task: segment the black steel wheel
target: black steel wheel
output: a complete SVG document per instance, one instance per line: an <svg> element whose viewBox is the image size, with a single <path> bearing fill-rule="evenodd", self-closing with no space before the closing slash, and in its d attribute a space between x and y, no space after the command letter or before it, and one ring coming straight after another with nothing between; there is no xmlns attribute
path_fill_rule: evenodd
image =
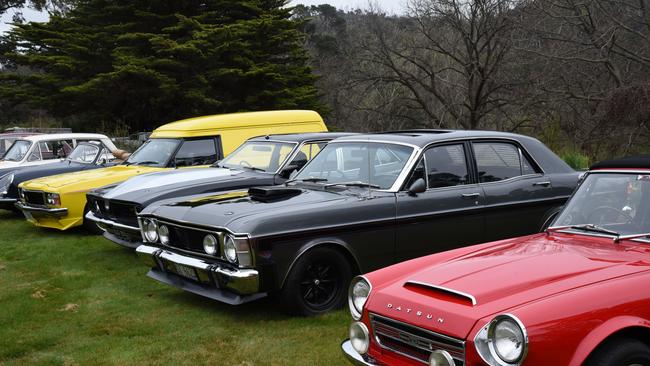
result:
<svg viewBox="0 0 650 366"><path fill-rule="evenodd" d="M286 280L281 296L287 308L293 313L306 316L311 316L321 314L342 307L346 301L347 289L352 277L352 271L349 261L340 251L326 247L320 247L308 251L301 256L295 264Z"/></svg>
<svg viewBox="0 0 650 366"><path fill-rule="evenodd" d="M634 338L622 337L618 337L601 344L589 358L585 364L587 366L650 366L650 345Z"/></svg>

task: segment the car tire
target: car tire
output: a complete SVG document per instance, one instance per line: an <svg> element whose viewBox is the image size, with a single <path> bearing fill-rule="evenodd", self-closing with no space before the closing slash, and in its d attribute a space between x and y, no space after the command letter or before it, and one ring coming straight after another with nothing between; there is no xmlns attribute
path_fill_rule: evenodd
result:
<svg viewBox="0 0 650 366"><path fill-rule="evenodd" d="M634 338L620 337L605 342L596 349L585 364L587 366L634 366L638 365L643 366L650 366L650 345Z"/></svg>
<svg viewBox="0 0 650 366"><path fill-rule="evenodd" d="M86 219L86 215L90 210L90 209L87 205L84 210L83 217L83 227L86 232L93 235L102 235L103 231L98 227L96 223Z"/></svg>
<svg viewBox="0 0 650 366"><path fill-rule="evenodd" d="M342 307L347 299L347 290L352 277L352 269L349 261L340 251L327 247L319 247L310 250L305 253L297 260L287 278L280 294L280 298L289 312L293 314L305 316L313 316L325 313Z"/></svg>

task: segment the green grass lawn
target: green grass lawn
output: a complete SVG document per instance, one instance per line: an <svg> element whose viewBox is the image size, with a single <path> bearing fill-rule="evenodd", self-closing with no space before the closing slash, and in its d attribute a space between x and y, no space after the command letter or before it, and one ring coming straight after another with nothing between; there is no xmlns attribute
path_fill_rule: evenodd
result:
<svg viewBox="0 0 650 366"><path fill-rule="evenodd" d="M20 218L0 210L0 365L31 364L79 365L92 364L202 364L225 365L338 365L346 363L338 347L346 335L350 317L345 310L314 318L299 318L287 316L268 299L237 307L229 306L166 286L146 277L147 268L140 263L133 252L119 247L98 236L87 235L79 231L65 233L35 228Z"/></svg>

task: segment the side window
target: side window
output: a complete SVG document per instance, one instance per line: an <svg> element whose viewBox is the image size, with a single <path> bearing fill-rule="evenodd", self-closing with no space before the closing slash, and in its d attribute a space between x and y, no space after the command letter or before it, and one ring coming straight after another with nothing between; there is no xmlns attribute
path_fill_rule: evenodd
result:
<svg viewBox="0 0 650 366"><path fill-rule="evenodd" d="M212 164L218 159L218 155L214 138L210 138L208 139L190 140L184 141L175 158L175 163L177 167L190 166L196 166Z"/></svg>
<svg viewBox="0 0 650 366"><path fill-rule="evenodd" d="M426 165L426 172L428 180L428 188L437 188L468 184L469 178L464 146L460 144L436 146L425 151Z"/></svg>
<svg viewBox="0 0 650 366"><path fill-rule="evenodd" d="M483 183L503 180L527 174L535 174L536 172L532 165L525 156L521 155L518 147L510 143L490 142L484 143L474 143L473 147L479 174L479 182Z"/></svg>
<svg viewBox="0 0 650 366"><path fill-rule="evenodd" d="M56 140L52 141L43 141L38 144L40 149L42 160L62 159L68 157L73 150L73 144L72 140Z"/></svg>
<svg viewBox="0 0 650 366"><path fill-rule="evenodd" d="M306 143L302 145L292 160L288 165L293 165L298 168L295 170L299 170L319 152L327 144L324 142L320 142L316 143Z"/></svg>
<svg viewBox="0 0 650 366"><path fill-rule="evenodd" d="M426 180L425 169L425 165L424 158L421 158L411 174L404 187L405 190L408 190L414 182L421 178L422 179Z"/></svg>
<svg viewBox="0 0 650 366"><path fill-rule="evenodd" d="M40 144L35 144L37 145L34 145L31 152L28 157L27 161L32 162L36 161L40 161L41 159Z"/></svg>

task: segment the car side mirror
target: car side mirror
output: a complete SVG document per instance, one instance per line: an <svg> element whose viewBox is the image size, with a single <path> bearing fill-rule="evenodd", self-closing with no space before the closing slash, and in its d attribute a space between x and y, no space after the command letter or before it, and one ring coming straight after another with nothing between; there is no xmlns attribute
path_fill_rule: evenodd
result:
<svg viewBox="0 0 650 366"><path fill-rule="evenodd" d="M408 189L408 194L412 196L417 196L417 194L425 192L427 188L425 180L423 178L419 178L414 182L412 183Z"/></svg>
<svg viewBox="0 0 650 366"><path fill-rule="evenodd" d="M292 173L296 171L300 168L298 165L291 164L286 166L280 171L279 175L283 178L288 179L289 179Z"/></svg>

